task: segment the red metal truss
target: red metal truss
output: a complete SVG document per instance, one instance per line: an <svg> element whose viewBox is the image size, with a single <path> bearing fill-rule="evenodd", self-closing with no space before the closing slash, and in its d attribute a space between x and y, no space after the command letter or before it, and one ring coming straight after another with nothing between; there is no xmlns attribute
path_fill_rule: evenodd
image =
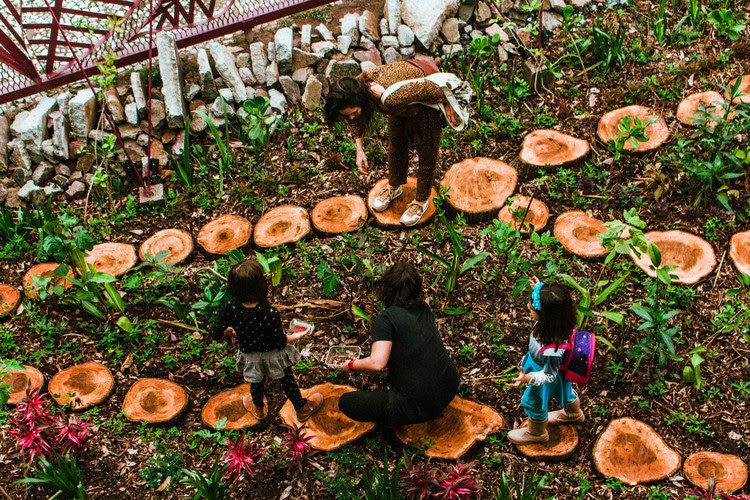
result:
<svg viewBox="0 0 750 500"><path fill-rule="evenodd" d="M178 47L183 48L290 15L327 4L334 0L157 0L151 8L148 1L136 0L47 0L30 0L22 2L20 11L8 0L1 0L0 5L0 104L83 79L84 72L89 75L98 73L97 64L113 56L116 68L146 60L149 54L149 31L169 30L174 32ZM76 62L71 50L75 50L80 63Z"/></svg>

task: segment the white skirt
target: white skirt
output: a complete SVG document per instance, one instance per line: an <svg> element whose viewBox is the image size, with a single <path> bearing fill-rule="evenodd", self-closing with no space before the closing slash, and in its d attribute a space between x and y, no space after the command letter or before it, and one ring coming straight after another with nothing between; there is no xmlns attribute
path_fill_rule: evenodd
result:
<svg viewBox="0 0 750 500"><path fill-rule="evenodd" d="M275 379L283 378L285 369L295 365L301 358L299 351L291 344L287 344L283 349L264 352L258 352L246 353L238 351L237 356L236 369L243 373L244 380L249 383L258 383L263 381L267 377Z"/></svg>

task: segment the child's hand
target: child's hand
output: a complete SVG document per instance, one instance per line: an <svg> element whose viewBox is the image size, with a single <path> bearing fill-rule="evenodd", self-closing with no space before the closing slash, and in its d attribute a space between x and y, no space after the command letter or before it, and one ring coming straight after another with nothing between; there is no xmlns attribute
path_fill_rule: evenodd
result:
<svg viewBox="0 0 750 500"><path fill-rule="evenodd" d="M236 334L235 330L231 327L227 327L223 333L223 337L231 339L236 338Z"/></svg>
<svg viewBox="0 0 750 500"><path fill-rule="evenodd" d="M290 341L294 342L303 338L307 336L311 333L312 330L308 328L300 332L290 334L287 336Z"/></svg>
<svg viewBox="0 0 750 500"><path fill-rule="evenodd" d="M513 379L513 381L507 386L512 387L518 387L523 384L528 384L531 380L531 376L525 373L525 370L521 366L519 376Z"/></svg>

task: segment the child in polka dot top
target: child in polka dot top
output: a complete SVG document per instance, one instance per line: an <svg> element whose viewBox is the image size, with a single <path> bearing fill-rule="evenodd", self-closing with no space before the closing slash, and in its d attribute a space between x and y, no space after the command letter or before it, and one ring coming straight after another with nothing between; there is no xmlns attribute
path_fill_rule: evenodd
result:
<svg viewBox="0 0 750 500"><path fill-rule="evenodd" d="M302 397L291 369L300 360L300 353L292 344L308 334L309 330L297 333L286 334L278 310L271 306L267 299L268 287L262 267L256 259L249 259L232 267L228 276L228 291L232 300L223 306L210 332L211 339L218 340L225 336L235 337L239 347L236 366L250 386L250 393L243 398L244 407L260 420L267 416L264 398L264 382L267 377L280 380L286 395L293 404L299 421L306 420L321 407L324 398L318 393L312 394L307 400Z"/></svg>

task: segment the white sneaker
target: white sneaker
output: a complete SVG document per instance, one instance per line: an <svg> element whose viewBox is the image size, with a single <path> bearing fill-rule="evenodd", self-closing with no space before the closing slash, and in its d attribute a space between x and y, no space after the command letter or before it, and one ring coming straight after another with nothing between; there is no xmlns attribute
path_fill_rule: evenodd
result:
<svg viewBox="0 0 750 500"><path fill-rule="evenodd" d="M395 187L387 185L376 197L371 206L372 210L376 212L382 212L387 209L392 201L402 195L403 191L402 186Z"/></svg>
<svg viewBox="0 0 750 500"><path fill-rule="evenodd" d="M407 227L415 226L419 222L429 206L429 200L422 203L415 200L408 204L407 208L400 219L400 223Z"/></svg>

